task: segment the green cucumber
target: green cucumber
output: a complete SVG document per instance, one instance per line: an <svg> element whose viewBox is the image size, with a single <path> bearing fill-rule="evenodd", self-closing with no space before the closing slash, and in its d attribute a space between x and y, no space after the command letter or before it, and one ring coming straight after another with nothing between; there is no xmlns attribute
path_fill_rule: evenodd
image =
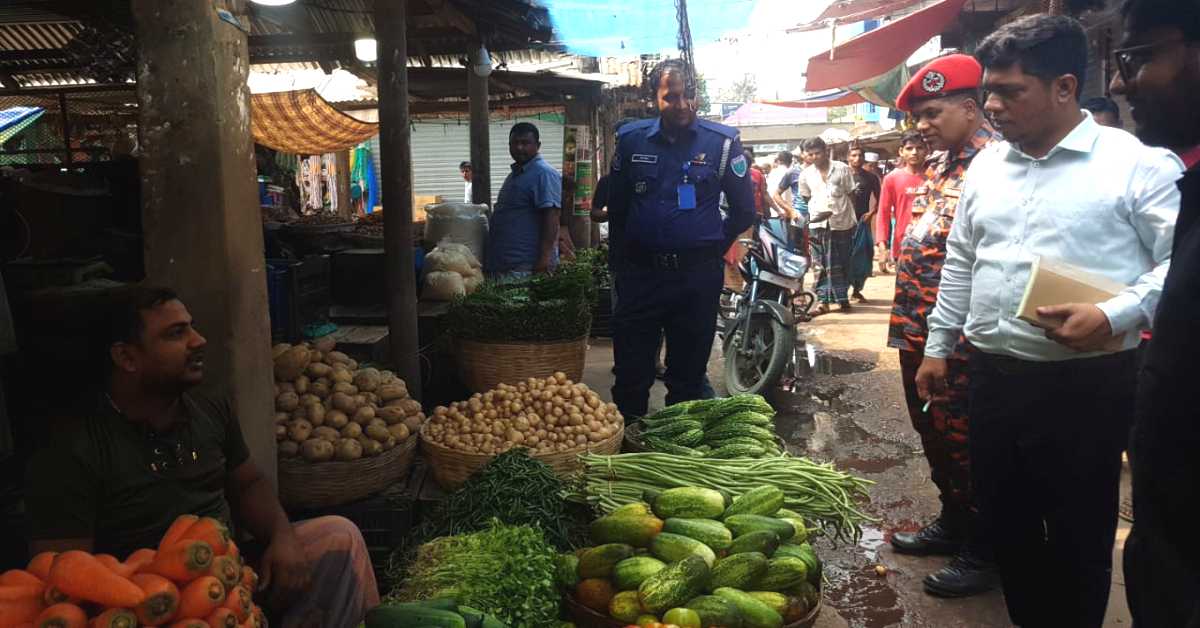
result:
<svg viewBox="0 0 1200 628"><path fill-rule="evenodd" d="M774 516L784 503L785 496L783 491L777 487L768 485L763 485L750 490L735 498L732 504L725 510L723 518L727 521L731 516L744 515Z"/></svg>
<svg viewBox="0 0 1200 628"><path fill-rule="evenodd" d="M804 560L794 557L777 557L770 559L765 572L755 583L755 588L766 591L780 592L794 587L807 581L807 566Z"/></svg>
<svg viewBox="0 0 1200 628"><path fill-rule="evenodd" d="M589 534L592 541L602 544L624 544L636 547L648 547L653 538L663 529L663 521L651 514L646 515L626 514L611 514L595 520L589 525Z"/></svg>
<svg viewBox="0 0 1200 628"><path fill-rule="evenodd" d="M708 519L688 518L669 518L663 523L662 530L664 532L682 535L699 541L707 545L715 551L727 550L732 543L733 537L732 532L720 522Z"/></svg>
<svg viewBox="0 0 1200 628"><path fill-rule="evenodd" d="M717 561L712 570L709 581L709 590L713 590L723 587L730 587L744 590L751 587L766 573L769 562L764 554L757 552L744 552L746 553L731 554Z"/></svg>
<svg viewBox="0 0 1200 628"><path fill-rule="evenodd" d="M713 550L707 545L700 541L678 534L663 532L656 536L652 542L650 550L654 556L666 562L672 563L693 555L702 558L709 567L715 563L716 556Z"/></svg>
<svg viewBox="0 0 1200 628"><path fill-rule="evenodd" d="M770 591L746 591L747 594L770 607L782 616L787 615L790 605L789 597L781 593Z"/></svg>
<svg viewBox="0 0 1200 628"><path fill-rule="evenodd" d="M731 554L750 552L759 552L769 557L773 555L780 543L778 535L769 530L760 530L736 536L728 551Z"/></svg>
<svg viewBox="0 0 1200 628"><path fill-rule="evenodd" d="M617 593L610 602L608 608L610 616L625 624L633 623L642 613L639 600L639 594L637 590L628 590Z"/></svg>
<svg viewBox="0 0 1200 628"><path fill-rule="evenodd" d="M613 568L613 582L617 589L621 591L635 590L648 578L666 567L666 563L650 556L636 556L619 561Z"/></svg>
<svg viewBox="0 0 1200 628"><path fill-rule="evenodd" d="M723 495L719 492L711 489L696 487L678 487L665 490L658 494L653 503L654 514L664 519L671 517L702 518L718 518L725 510L726 504Z"/></svg>
<svg viewBox="0 0 1200 628"><path fill-rule="evenodd" d="M700 614L702 627L707 628L719 627L724 628L742 628L742 618L735 605L728 600L712 595L705 595L691 599L684 606Z"/></svg>
<svg viewBox="0 0 1200 628"><path fill-rule="evenodd" d="M727 587L715 589L714 594L733 603L743 618L743 624L745 628L780 628L784 625L782 616L766 604L740 590Z"/></svg>
<svg viewBox="0 0 1200 628"><path fill-rule="evenodd" d="M643 610L657 614L674 607L679 606L699 594L710 574L709 566L701 557L692 555L686 557L651 576L640 585L638 590L640 603Z"/></svg>
<svg viewBox="0 0 1200 628"><path fill-rule="evenodd" d="M633 555L634 549L631 545L620 543L609 543L585 550L580 559L578 570L578 574L581 579L596 578L609 578L615 565L619 562Z"/></svg>
<svg viewBox="0 0 1200 628"><path fill-rule="evenodd" d="M367 612L364 621L366 628L394 628L398 626L427 626L437 628L467 628L464 618L455 612L410 603L376 607Z"/></svg>
<svg viewBox="0 0 1200 628"><path fill-rule="evenodd" d="M650 504L645 502L632 502L618 507L608 514L608 516L642 516L653 515Z"/></svg>
<svg viewBox="0 0 1200 628"><path fill-rule="evenodd" d="M766 516L750 514L735 514L724 518L725 525L737 536L751 532L762 530L768 530L776 533L782 542L792 538L796 532L794 525L788 521Z"/></svg>
<svg viewBox="0 0 1200 628"><path fill-rule="evenodd" d="M556 581L559 587L568 590L574 590L580 579L578 570L580 559L573 553L559 554L556 558Z"/></svg>

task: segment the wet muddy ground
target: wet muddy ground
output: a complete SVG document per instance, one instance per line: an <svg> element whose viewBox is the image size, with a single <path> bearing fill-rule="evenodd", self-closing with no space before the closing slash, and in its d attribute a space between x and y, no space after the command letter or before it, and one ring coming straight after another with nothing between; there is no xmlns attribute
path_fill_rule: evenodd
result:
<svg viewBox="0 0 1200 628"><path fill-rule="evenodd" d="M815 544L824 561L828 584L824 592L825 607L817 623L818 628L908 626L992 628L1010 626L999 591L967 599L945 600L929 596L922 591L921 578L944 565L946 558L895 555L888 542L895 531L914 530L935 517L940 506L917 438L904 409L897 354L885 346L893 276L870 278L865 292L870 302L847 314L833 313L801 326L806 338L817 347L815 365L791 392L779 391L769 397L777 410L777 429L792 453L827 462L875 481L863 509L878 520L865 528L859 543L836 545L823 538ZM611 343L597 339L589 353L585 382L607 396L611 383ZM1130 626L1120 571L1120 549L1129 526L1122 521L1115 552L1114 581L1106 626ZM714 387L721 393L722 359L716 347L708 370ZM665 391L660 382L652 392L651 408L662 407ZM1121 489L1128 491L1127 473Z"/></svg>

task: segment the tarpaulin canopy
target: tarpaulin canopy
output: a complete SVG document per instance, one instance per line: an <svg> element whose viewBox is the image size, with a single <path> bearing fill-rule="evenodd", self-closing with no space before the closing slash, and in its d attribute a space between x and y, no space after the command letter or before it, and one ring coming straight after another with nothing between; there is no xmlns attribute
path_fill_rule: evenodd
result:
<svg viewBox="0 0 1200 628"><path fill-rule="evenodd" d="M865 102L862 96L853 91L844 89L835 89L820 92L798 100L784 101L765 101L766 104L782 107L795 108L816 108L853 105Z"/></svg>
<svg viewBox="0 0 1200 628"><path fill-rule="evenodd" d="M834 48L812 57L808 60L806 89L812 91L851 86L874 82L904 63L909 56L935 35L941 33L963 8L966 0L942 0L942 1L871 31L866 32Z"/></svg>
<svg viewBox="0 0 1200 628"><path fill-rule="evenodd" d="M42 116L45 111L43 107L31 107L19 106L0 110L0 144L7 142Z"/></svg>
<svg viewBox="0 0 1200 628"><path fill-rule="evenodd" d="M829 5L819 16L810 21L787 30L790 32L801 32L822 29L833 23L843 24L866 20L893 14L924 1L922 0L837 0Z"/></svg>
<svg viewBox="0 0 1200 628"><path fill-rule="evenodd" d="M361 121L337 110L313 90L304 90L256 94L251 97L251 130L255 142L282 152L302 155L323 154L352 148L377 134L379 125Z"/></svg>
<svg viewBox="0 0 1200 628"><path fill-rule="evenodd" d="M820 124L827 122L827 116L825 112L817 111L797 111L795 107L780 107L773 103L745 103L729 116L722 120L723 124L739 128L750 126L781 126L803 124Z"/></svg>

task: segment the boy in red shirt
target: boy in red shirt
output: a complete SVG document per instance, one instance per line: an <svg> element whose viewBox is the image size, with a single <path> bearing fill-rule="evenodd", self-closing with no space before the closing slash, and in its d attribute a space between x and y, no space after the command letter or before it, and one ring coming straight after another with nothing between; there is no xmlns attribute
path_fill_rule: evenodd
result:
<svg viewBox="0 0 1200 628"><path fill-rule="evenodd" d="M915 197L922 191L925 181L925 162L929 151L923 136L917 130L911 130L904 134L901 141L900 154L903 166L891 172L883 178L876 225L876 246L885 249L887 257L894 263L899 254L901 241L912 218L912 204Z"/></svg>

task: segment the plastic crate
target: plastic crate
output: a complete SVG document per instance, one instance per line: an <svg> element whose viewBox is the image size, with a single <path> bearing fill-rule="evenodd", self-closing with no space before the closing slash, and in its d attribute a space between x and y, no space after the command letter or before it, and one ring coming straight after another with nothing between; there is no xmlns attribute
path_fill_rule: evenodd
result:
<svg viewBox="0 0 1200 628"><path fill-rule="evenodd" d="M290 260L267 260L268 300L273 342L292 342L302 340L303 330L307 324L328 320L330 268L328 256L310 256L302 261Z"/></svg>

